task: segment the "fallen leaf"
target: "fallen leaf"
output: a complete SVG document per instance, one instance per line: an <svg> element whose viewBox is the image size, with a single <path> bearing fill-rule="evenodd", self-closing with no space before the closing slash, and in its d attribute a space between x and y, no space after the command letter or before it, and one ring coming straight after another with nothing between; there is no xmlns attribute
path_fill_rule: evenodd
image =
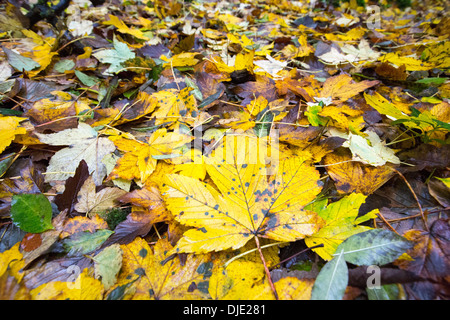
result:
<svg viewBox="0 0 450 320"><path fill-rule="evenodd" d="M95 277L101 280L105 290L107 290L116 283L117 277L122 265L122 250L119 244L114 244L109 246L104 249L93 258L95 262L94 266L95 270Z"/></svg>
<svg viewBox="0 0 450 320"><path fill-rule="evenodd" d="M93 174L93 178L96 185L100 185L106 173L105 165L101 162L103 158L115 150L114 143L107 138L98 136L97 132L90 126L80 122L77 128L64 130L57 133L49 134L36 134L41 142L49 145L60 146L69 145L69 147L64 148L55 153L50 160L45 177L46 182L57 180L65 180L69 177L72 177L81 160L85 160L88 166L90 174Z"/></svg>
<svg viewBox="0 0 450 320"><path fill-rule="evenodd" d="M112 187L108 187L104 188L97 192L96 191L96 187L92 177L86 179L84 183L81 187L77 195L77 202L74 206L75 210L81 213L84 213L89 216L100 213L103 213L107 210L112 208L116 206L118 202L118 199L127 192L119 188Z"/></svg>
<svg viewBox="0 0 450 320"><path fill-rule="evenodd" d="M72 282L67 282L57 281L46 283L30 291L30 293L33 300L102 300L104 289L102 284L100 281L89 275L88 269L86 269Z"/></svg>
<svg viewBox="0 0 450 320"><path fill-rule="evenodd" d="M114 49L109 49L103 50L93 53L93 56L99 60L100 62L110 64L110 67L104 72L107 74L112 74L116 73L122 69L123 69L123 63L128 60L135 58L135 54L129 48L125 43L121 42L114 38Z"/></svg>
<svg viewBox="0 0 450 320"><path fill-rule="evenodd" d="M327 154L323 159L327 172L333 180L339 193L346 194L353 192L361 193L367 195L372 194L390 179L395 173L390 167L389 165L385 165L376 167L362 163L353 161L352 156L350 151L346 149L337 149L335 152Z"/></svg>
<svg viewBox="0 0 450 320"><path fill-rule="evenodd" d="M158 159L168 159L179 156L182 153L176 149L191 141L193 137L188 135L171 132L169 132L164 128L156 131L144 142L122 138L115 140L114 143L120 151L125 152L124 156L118 160L117 164L110 175L111 178L122 178L127 180L140 179L144 183L155 169Z"/></svg>
<svg viewBox="0 0 450 320"><path fill-rule="evenodd" d="M167 260L168 254L172 249L168 241L164 239L159 240L154 246L150 247L143 239L139 237L129 244L120 246L123 252L123 259L122 268L117 281L118 285L129 283L132 280L137 280L131 285L136 289L132 299L144 300L153 299L159 300L198 299L204 298L207 293L206 265L211 264L208 260L208 255L189 255L183 266L178 257Z"/></svg>
<svg viewBox="0 0 450 320"><path fill-rule="evenodd" d="M0 153L2 153L11 143L14 139L16 135L22 134L26 134L26 129L19 126L20 122L26 119L17 117L10 117L0 117Z"/></svg>
<svg viewBox="0 0 450 320"><path fill-rule="evenodd" d="M255 236L267 237L279 241L290 241L310 235L317 231L323 223L311 212L301 210L304 206L316 197L320 189L316 181L317 173L307 162L308 157L294 157L281 162L277 172L273 176L273 180L267 183L264 165L255 164L256 149L239 148L235 150L231 141L225 153L225 148L217 149L214 157L206 158L207 171L220 192L210 186L195 179L179 175L168 175L164 194L168 207L180 223L196 228L188 230L177 244L176 251L185 252L198 252L219 251L229 248L238 249Z"/></svg>
<svg viewBox="0 0 450 320"><path fill-rule="evenodd" d="M363 216L358 218L359 209L367 197L358 193L353 193L345 197L322 208L317 208L316 210L319 216L325 221L325 225L317 232L310 236L306 237L305 243L310 247L323 244L323 247L313 249L319 256L325 260L331 260L335 252L340 243L352 235L369 230L371 228L363 225L358 226L358 224L376 216L371 212Z"/></svg>

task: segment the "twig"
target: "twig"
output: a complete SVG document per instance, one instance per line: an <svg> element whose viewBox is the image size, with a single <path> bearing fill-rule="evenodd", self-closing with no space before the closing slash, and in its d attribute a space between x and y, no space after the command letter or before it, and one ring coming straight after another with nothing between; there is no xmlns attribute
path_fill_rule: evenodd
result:
<svg viewBox="0 0 450 320"><path fill-rule="evenodd" d="M384 217L381 213L382 212L378 212L378 214L380 218L389 228L390 229L398 235L400 236L400 235L391 225Z"/></svg>
<svg viewBox="0 0 450 320"><path fill-rule="evenodd" d="M309 247L301 251L296 253L293 255L281 261L272 267L273 270L276 266L277 266L288 261L305 252L309 250L310 250L317 248L322 247L325 245L323 244L319 244L311 247Z"/></svg>
<svg viewBox="0 0 450 320"><path fill-rule="evenodd" d="M390 168L397 173L406 184L410 190L416 201L421 215L423 221L425 226L426 230L429 231L426 218L422 208L420 204L419 200L412 187L403 174L396 169L394 168Z"/></svg>
<svg viewBox="0 0 450 320"><path fill-rule="evenodd" d="M258 250L258 248L254 248L237 255L227 261L224 265L225 268L232 262L240 258L253 252ZM263 249L273 246L283 244L286 242L274 242L276 243L271 243L260 247Z"/></svg>
<svg viewBox="0 0 450 320"><path fill-rule="evenodd" d="M257 236L255 236L255 241L260 255L261 261L262 259L263 264L269 284L274 295L276 300L280 300L279 299L278 295L271 278L270 272L268 268L264 257L260 246L259 240Z"/></svg>

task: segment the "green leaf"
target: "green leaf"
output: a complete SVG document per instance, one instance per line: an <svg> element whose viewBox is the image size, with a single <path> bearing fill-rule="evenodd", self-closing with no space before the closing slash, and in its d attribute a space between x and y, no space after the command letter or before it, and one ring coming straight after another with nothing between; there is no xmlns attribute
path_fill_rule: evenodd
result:
<svg viewBox="0 0 450 320"><path fill-rule="evenodd" d="M432 78L426 78L418 80L415 82L417 83L431 85L440 85L446 81L448 79L446 78L430 77Z"/></svg>
<svg viewBox="0 0 450 320"><path fill-rule="evenodd" d="M114 244L103 249L94 259L95 263L94 267L95 269L95 274L96 278L100 278L106 290L116 283L117 277L122 265L122 250L119 244Z"/></svg>
<svg viewBox="0 0 450 320"><path fill-rule="evenodd" d="M67 238L63 239L63 248L68 252L68 256L82 255L91 252L97 248L106 241L109 236L114 233L113 231L104 229L102 229L92 233L88 231L83 231L75 233Z"/></svg>
<svg viewBox="0 0 450 320"><path fill-rule="evenodd" d="M367 295L369 300L396 300L399 294L399 290L397 284L388 284L382 286L378 288L374 287L375 288L366 288Z"/></svg>
<svg viewBox="0 0 450 320"><path fill-rule="evenodd" d="M274 117L273 112L269 110L269 107L265 108L259 112L256 118L256 122L254 129L256 136L260 138L269 135L271 126L272 126L272 122Z"/></svg>
<svg viewBox="0 0 450 320"><path fill-rule="evenodd" d="M374 229L368 231L356 234L350 237L340 244L336 252L341 252L342 249L346 261L356 265L383 265L394 261L402 254L412 247L412 243L404 238L391 231L382 229Z"/></svg>
<svg viewBox="0 0 450 320"><path fill-rule="evenodd" d="M25 57L11 50L4 47L2 47L3 50L6 54L9 62L12 67L21 72L24 71L30 71L32 70L40 67L40 64L36 62L32 59L27 57Z"/></svg>
<svg viewBox="0 0 450 320"><path fill-rule="evenodd" d="M66 71L71 70L75 67L75 63L73 60L69 59L64 59L59 61L54 65L54 69L59 72L62 73L63 73Z"/></svg>
<svg viewBox="0 0 450 320"><path fill-rule="evenodd" d="M198 109L200 109L208 105L216 100L223 94L223 90L218 89L213 95L212 95L203 100L198 106Z"/></svg>
<svg viewBox="0 0 450 320"><path fill-rule="evenodd" d="M4 156L3 160L0 160L0 177L2 177L6 172L12 163L14 158L15 153L13 153L7 156Z"/></svg>
<svg viewBox="0 0 450 320"><path fill-rule="evenodd" d="M194 81L189 78L186 75L185 77L185 82L187 86L193 88L193 94L196 99L200 101L204 100L203 99L203 96L200 90Z"/></svg>
<svg viewBox="0 0 450 320"><path fill-rule="evenodd" d="M135 53L131 51L125 43L119 41L114 37L113 43L115 48L113 49L102 50L92 54L97 58L100 62L110 64L110 67L106 71L106 73L116 73L123 69L122 63L130 59L135 59Z"/></svg>
<svg viewBox="0 0 450 320"><path fill-rule="evenodd" d="M96 84L100 81L98 78L87 75L81 71L75 70L75 74L78 78L85 86L90 87L94 86Z"/></svg>
<svg viewBox="0 0 450 320"><path fill-rule="evenodd" d="M338 255L324 265L316 279L314 283L311 296L311 300L341 300L344 295L348 282L348 269L345 261L343 255L342 250Z"/></svg>
<svg viewBox="0 0 450 320"><path fill-rule="evenodd" d="M11 208L11 217L15 225L25 232L34 233L40 233L53 228L51 221L52 217L52 209L50 201L42 194L19 194L12 197Z"/></svg>

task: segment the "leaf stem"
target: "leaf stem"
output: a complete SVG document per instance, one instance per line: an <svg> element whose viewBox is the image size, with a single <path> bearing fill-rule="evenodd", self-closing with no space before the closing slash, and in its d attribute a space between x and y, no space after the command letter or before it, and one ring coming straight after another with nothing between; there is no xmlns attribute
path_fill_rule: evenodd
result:
<svg viewBox="0 0 450 320"><path fill-rule="evenodd" d="M390 168L397 173L406 184L407 185L416 201L425 226L425 228L428 232L429 231L428 224L427 226L427 221L425 215L421 206L418 198L411 185L410 184L401 172L394 168Z"/></svg>
<svg viewBox="0 0 450 320"><path fill-rule="evenodd" d="M251 249L244 252L235 256L227 261L224 265L225 268L231 263L236 260L246 255L256 251L259 249L257 248L253 248L255 249ZM263 249L273 246L286 243L287 242L274 242L276 243L271 243L260 247Z"/></svg>
<svg viewBox="0 0 450 320"><path fill-rule="evenodd" d="M271 278L270 272L268 268L260 246L259 239L256 235L255 238L255 240L259 254L265 270L268 281L276 300L280 300L279 299L278 295Z"/></svg>

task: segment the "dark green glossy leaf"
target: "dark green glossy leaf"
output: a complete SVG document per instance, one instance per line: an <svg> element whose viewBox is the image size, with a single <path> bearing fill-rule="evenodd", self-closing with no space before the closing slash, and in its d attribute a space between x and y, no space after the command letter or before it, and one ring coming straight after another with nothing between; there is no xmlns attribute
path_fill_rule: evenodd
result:
<svg viewBox="0 0 450 320"><path fill-rule="evenodd" d="M13 223L25 232L36 233L40 233L53 228L51 221L52 217L52 209L50 201L42 194L19 194L12 197L11 208L11 216Z"/></svg>

